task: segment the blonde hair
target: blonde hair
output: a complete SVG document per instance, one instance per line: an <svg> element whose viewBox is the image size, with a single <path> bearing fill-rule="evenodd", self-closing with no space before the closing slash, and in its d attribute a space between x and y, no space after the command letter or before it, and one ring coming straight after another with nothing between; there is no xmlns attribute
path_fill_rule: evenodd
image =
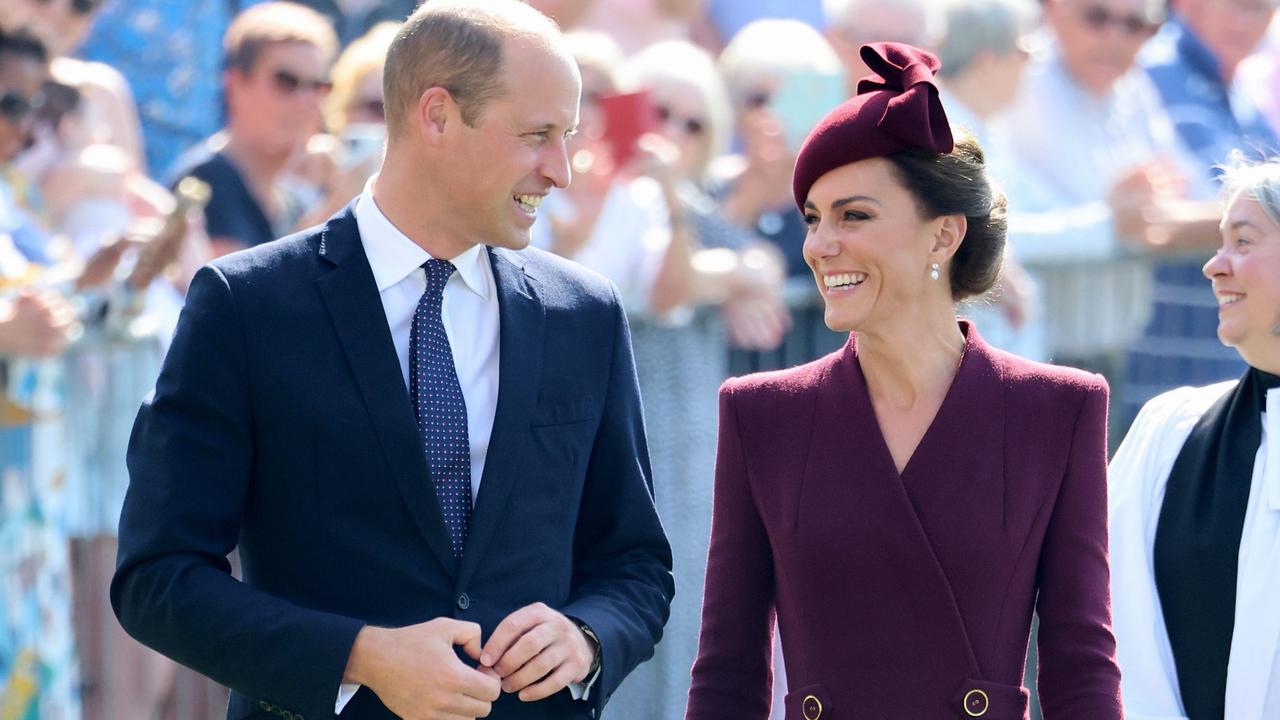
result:
<svg viewBox="0 0 1280 720"><path fill-rule="evenodd" d="M383 93L389 139L400 136L406 116L425 90L432 87L443 87L459 105L463 122L470 126L476 125L487 103L505 93L503 74L504 41L517 36L551 48L560 36L559 29L552 19L519 0L432 0L421 5L401 26L388 51L384 71Z"/></svg>
<svg viewBox="0 0 1280 720"><path fill-rule="evenodd" d="M245 73L251 72L266 46L283 43L302 43L316 47L322 52L326 66L332 59L339 43L331 23L322 15L309 7L293 2L278 1L264 3L250 7L236 16L229 25L223 39L224 67Z"/></svg>
<svg viewBox="0 0 1280 720"><path fill-rule="evenodd" d="M629 84L656 89L678 85L694 88L701 98L708 123L704 156L698 159L697 167L699 174L705 174L712 160L728 151L733 127L733 113L726 85L713 57L700 47L683 40L668 40L653 44L633 56L623 68L623 75Z"/></svg>
<svg viewBox="0 0 1280 720"><path fill-rule="evenodd" d="M841 61L825 37L812 27L800 21L780 19L764 19L751 22L734 35L719 57L719 66L736 105L762 81L779 81L795 73L807 72L830 73L843 73Z"/></svg>
<svg viewBox="0 0 1280 720"><path fill-rule="evenodd" d="M347 126L350 113L355 103L362 99L356 96L361 83L366 77L382 68L386 58L387 51L401 24L393 22L381 22L355 41L340 55L331 72L332 89L326 100L324 111L328 130L337 133Z"/></svg>

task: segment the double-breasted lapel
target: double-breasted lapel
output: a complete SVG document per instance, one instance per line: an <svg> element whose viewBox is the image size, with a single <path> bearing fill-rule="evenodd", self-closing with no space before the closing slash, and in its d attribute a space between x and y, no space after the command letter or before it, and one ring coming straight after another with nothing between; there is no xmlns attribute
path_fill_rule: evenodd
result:
<svg viewBox="0 0 1280 720"><path fill-rule="evenodd" d="M966 353L950 390L902 473L898 472L877 421L857 355L856 339L852 337L844 353L829 366L818 386L814 427L797 505L796 532L816 542L815 548L848 547L863 548L847 556L857 567L834 569L837 574L865 571L868 577L900 577L914 586L908 596L913 624L932 629L929 638L920 638L922 652L949 654L939 665L968 668L972 678L984 675L967 630L950 567L968 567L959 557L984 550L978 546L1004 527L1004 417L1003 378L973 326L966 326ZM900 618L899 608L887 613L872 590L865 611ZM887 633L886 638L898 643L911 633ZM848 515L832 515L832 507L848 508ZM985 478L981 484L971 482L974 476Z"/></svg>
<svg viewBox="0 0 1280 720"><path fill-rule="evenodd" d="M371 268L363 249L353 211L354 205L331 221L321 236L319 254L335 267L317 278L317 285L369 414L383 454L415 525L447 572L456 576L458 561L453 557L444 522L429 474L411 403L387 323L381 320L385 315Z"/></svg>
<svg viewBox="0 0 1280 720"><path fill-rule="evenodd" d="M543 358L545 311L536 291L536 281L525 273L521 256L511 251L489 249L499 304L499 387L495 418L486 461L460 571L459 584L464 587L472 575L502 517L513 485L520 473L522 460L529 437L529 427L536 405Z"/></svg>
<svg viewBox="0 0 1280 720"><path fill-rule="evenodd" d="M883 589L868 586L849 596L849 609L860 625L869 628L863 639L869 644L899 645L913 634L901 632L901 617L910 616L913 624L930 628L930 637L919 637L921 654L933 654L941 666L970 668L975 677L978 666L950 586L882 438L864 378L856 356L856 342L852 337L843 354L831 366L817 389L816 420L798 503L797 533L813 562L804 563L812 569L821 557L829 578L814 577L817 586L845 587L850 577L886 579L890 584L910 583L910 592L892 593L911 605L907 612L883 602ZM829 562L832 548L852 548L837 562ZM873 674L882 671L890 675L902 668L867 669ZM841 513L831 513L832 508L846 509Z"/></svg>

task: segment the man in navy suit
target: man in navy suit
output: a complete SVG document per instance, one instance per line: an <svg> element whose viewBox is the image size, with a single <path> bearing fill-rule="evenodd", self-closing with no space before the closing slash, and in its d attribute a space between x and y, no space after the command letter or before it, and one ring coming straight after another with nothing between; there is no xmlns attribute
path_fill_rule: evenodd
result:
<svg viewBox="0 0 1280 720"><path fill-rule="evenodd" d="M656 515L627 324L612 284L566 261L526 247L541 198L570 181L565 141L577 122L580 77L552 22L522 3L432 0L407 20L388 54L384 81L389 141L382 170L357 200L322 227L220 259L197 273L156 389L139 413L128 454L131 474L111 599L124 628L143 642L233 688L228 717L467 718L555 719L597 717L626 674L653 653L673 596L670 549ZM226 555L239 548L244 582L231 577Z"/></svg>

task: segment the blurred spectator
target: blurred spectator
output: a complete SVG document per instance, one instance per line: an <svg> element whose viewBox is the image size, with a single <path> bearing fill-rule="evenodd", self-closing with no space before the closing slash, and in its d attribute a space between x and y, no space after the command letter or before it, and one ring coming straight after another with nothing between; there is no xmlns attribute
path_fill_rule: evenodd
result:
<svg viewBox="0 0 1280 720"><path fill-rule="evenodd" d="M997 116L1017 98L1028 55L1028 36L1038 19L1033 7L1022 0L951 0L946 5L946 36L936 50L943 65L937 77L950 122L974 133L983 148L989 174L1007 193L1010 216L1015 216L1031 204L1026 185L1034 181L1016 159L1002 127L991 127ZM964 312L973 318L989 344L1035 360L1047 359L1047 348L1042 314L1034 281L1017 261L1021 237L1014 227L1008 236L1001 278L989 297L967 302Z"/></svg>
<svg viewBox="0 0 1280 720"><path fill-rule="evenodd" d="M376 25L386 22L400 23L420 4L420 0L297 0L301 3L319 12L328 18L335 29L341 47L346 47L372 30Z"/></svg>
<svg viewBox="0 0 1280 720"><path fill-rule="evenodd" d="M645 314L634 315L632 323L637 369L645 402L645 413L658 509L673 549L675 582L683 588L683 598L674 601L666 628L653 658L636 669L613 696L609 708L620 717L681 717L687 698L691 667L696 651L711 515L711 497L717 411L714 389L727 377L726 333L740 344L769 348L781 341L788 317L777 292L783 264L775 249L722 217L713 199L703 189L710 160L726 151L733 123L727 93L712 57L686 41L666 41L643 50L621 69L624 82L647 91L659 118L658 134L670 142L675 153L669 169L678 207L672 216L687 218L696 242L682 249L678 231L672 227L674 255L667 264L685 266L680 293L703 306L693 308L682 322L674 323Z"/></svg>
<svg viewBox="0 0 1280 720"><path fill-rule="evenodd" d="M282 177L283 184L299 202L310 207L294 224L299 229L322 223L359 195L381 162L386 135L383 95L383 67L387 51L399 27L397 23L385 22L376 26L349 46L335 63L331 74L332 88L323 106L327 132L314 135L307 141L305 151L294 156Z"/></svg>
<svg viewBox="0 0 1280 720"><path fill-rule="evenodd" d="M131 83L146 140L146 172L153 178L163 178L181 153L215 132L223 124L221 78L223 67L222 35L235 13L262 0L104 0L80 53L86 59L98 61L117 69ZM17 0L36 3L42 0Z"/></svg>
<svg viewBox="0 0 1280 720"><path fill-rule="evenodd" d="M213 196L204 214L214 256L274 240L290 232L306 209L281 187L282 173L322 124L321 103L330 87L327 71L334 54L337 40L327 20L313 10L292 2L272 2L252 7L234 19L225 36L226 62L224 81L228 113L226 128L184 155L170 179L173 184L190 174L211 185Z"/></svg>
<svg viewBox="0 0 1280 720"><path fill-rule="evenodd" d="M340 136L347 127L354 124L385 125L385 114L383 96L383 68L387 51L399 27L397 23L379 23L346 48L335 63L331 72L332 88L325 102L324 109L327 128L330 133Z"/></svg>
<svg viewBox="0 0 1280 720"><path fill-rule="evenodd" d="M1052 35L1028 65L1020 96L1006 120L1013 147L1022 163L1051 194L1053 205L1039 210L1059 210L1060 242L1020 244L1021 261L1036 273L1042 285L1051 355L1056 362L1083 367L1104 374L1112 384L1114 404L1123 376L1124 354L1149 319L1152 300L1149 248L1189 243L1217 231L1211 214L1182 213L1186 198L1212 194L1182 147L1148 77L1135 64L1136 54L1162 20L1163 5L1157 0L1046 0L1043 11Z"/></svg>
<svg viewBox="0 0 1280 720"><path fill-rule="evenodd" d="M706 15L698 39L707 47L718 50L749 25L759 20L774 19L794 20L802 22L819 31L823 30L826 24L822 0L701 0L706 6Z"/></svg>
<svg viewBox="0 0 1280 720"><path fill-rule="evenodd" d="M664 40L689 38L691 23L701 15L706 0L591 0L575 28L605 33L617 42L625 56L630 56L646 46Z"/></svg>
<svg viewBox="0 0 1280 720"><path fill-rule="evenodd" d="M870 72L859 55L859 48L865 44L875 42L901 42L927 49L934 49L944 36L946 19L939 0L824 0L828 25L825 34L846 69L849 96L856 94L856 83Z"/></svg>
<svg viewBox="0 0 1280 720"><path fill-rule="evenodd" d="M718 181L727 185L722 205L729 220L752 229L775 244L786 259L788 277L811 277L801 253L806 227L794 204L791 192L791 176L796 152L806 134L822 115L844 99L842 65L821 33L796 20L760 20L746 26L735 36L718 59L733 103L743 153L720 162L713 169ZM800 91L813 79L821 89L826 79L835 85L835 93Z"/></svg>
<svg viewBox="0 0 1280 720"><path fill-rule="evenodd" d="M595 0L528 0L528 4L534 7L544 14L556 20L561 29L566 31L577 28L583 16L594 4Z"/></svg>
<svg viewBox="0 0 1280 720"><path fill-rule="evenodd" d="M1196 173L1205 178L1214 178L1236 148L1256 159L1275 153L1280 146L1253 99L1240 89L1234 78L1240 63L1258 47L1275 12L1276 0L1175 0L1173 15L1139 55L1139 63L1147 70L1182 141L1197 161ZM1245 367L1236 353L1217 342L1218 306L1210 287L1203 281L1202 268L1218 241L1215 233L1185 258L1162 260L1155 265L1155 301L1151 320L1128 357L1128 387L1123 394L1126 406L1118 417L1127 422L1149 398L1175 387L1206 384L1239 376Z"/></svg>
<svg viewBox="0 0 1280 720"><path fill-rule="evenodd" d="M75 316L69 305L55 292L40 289L43 271L15 246L10 230L22 222L8 192L0 194L0 712L16 718L75 718L79 716L78 681L72 634L68 548L62 529L65 494L60 454L62 428L56 416L62 399L56 364L39 360L57 355L67 343ZM46 72L46 51L38 40L0 29L0 174L8 174L13 155L25 145ZM6 13L5 22L16 16Z"/></svg>

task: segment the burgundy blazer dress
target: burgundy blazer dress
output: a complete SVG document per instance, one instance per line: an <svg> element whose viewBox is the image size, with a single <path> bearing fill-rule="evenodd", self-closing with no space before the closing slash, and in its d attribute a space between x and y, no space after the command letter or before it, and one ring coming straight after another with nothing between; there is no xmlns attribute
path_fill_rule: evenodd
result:
<svg viewBox="0 0 1280 720"><path fill-rule="evenodd" d="M1038 684L1045 720L1120 720L1120 678L1110 617L1106 495L1106 420L1108 389L1103 378L1077 370L1040 364L989 347L970 324L961 322L967 339L961 366L934 420L901 475L897 471L873 411L853 335L843 349L802 367L730 380L722 387L713 521L699 650L694 669L686 720L764 720L769 715L773 619L776 612L788 677L786 720L906 720L957 719L1016 720L1028 716L1028 692L1021 685L1033 610L1040 614Z"/></svg>

